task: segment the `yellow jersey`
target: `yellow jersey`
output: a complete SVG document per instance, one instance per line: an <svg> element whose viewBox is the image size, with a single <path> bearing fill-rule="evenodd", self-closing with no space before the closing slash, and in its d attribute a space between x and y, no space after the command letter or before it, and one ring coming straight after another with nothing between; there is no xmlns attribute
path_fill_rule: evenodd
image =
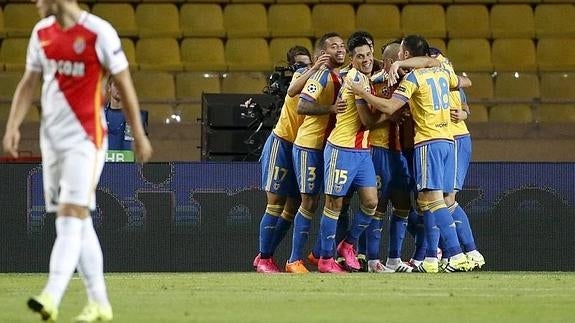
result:
<svg viewBox="0 0 575 323"><path fill-rule="evenodd" d="M465 95L460 89L455 89L450 91L450 109L462 110L462 103L466 102ZM450 130L455 138L456 137L469 134L469 131L464 120L459 121L450 123ZM444 68L455 74L454 68L449 60L443 55L439 54L436 57L441 63Z"/></svg>
<svg viewBox="0 0 575 323"><path fill-rule="evenodd" d="M390 135L390 129L391 125L390 122L386 122L376 128L370 130L369 137L369 141L371 145L384 148L389 149ZM390 98L392 92L390 92L390 88L387 84L387 73L383 70L375 74L371 78L371 83L373 87L374 95L384 98Z"/></svg>
<svg viewBox="0 0 575 323"><path fill-rule="evenodd" d="M341 87L341 79L337 73L325 67L318 71L308 79L299 97L300 100L304 100L322 105L333 105L336 101L337 95ZM327 138L335 123L335 115L331 113L321 115L307 115L298 130L296 139L294 143L301 147L313 149L323 149Z"/></svg>
<svg viewBox="0 0 575 323"><path fill-rule="evenodd" d="M286 94L279 118L273 130L274 134L283 139L292 143L295 141L297 134L299 128L303 122L305 116L297 113L297 107L299 99L299 96L290 97L290 96ZM294 72L291 83L293 82L303 74L309 68L302 68Z"/></svg>
<svg viewBox="0 0 575 323"><path fill-rule="evenodd" d="M345 87L342 87L339 95L347 104L345 112L337 114L335 127L332 131L328 139L329 143L340 147L356 149L369 149L369 143L368 138L370 132L365 128L360 119L357 109L358 102L364 106L358 108L368 108L367 102L359 96L356 95L350 90ZM368 76L362 73L353 67L348 72L343 82L353 82L358 83L368 91L371 91L370 81Z"/></svg>
<svg viewBox="0 0 575 323"><path fill-rule="evenodd" d="M416 69L406 75L402 80L395 91L393 97L409 103L410 111L415 123L415 136L414 143L417 145L428 141L440 139L453 140L453 136L449 128L450 120L450 88L457 88L459 83L458 78L455 74L442 67Z"/></svg>

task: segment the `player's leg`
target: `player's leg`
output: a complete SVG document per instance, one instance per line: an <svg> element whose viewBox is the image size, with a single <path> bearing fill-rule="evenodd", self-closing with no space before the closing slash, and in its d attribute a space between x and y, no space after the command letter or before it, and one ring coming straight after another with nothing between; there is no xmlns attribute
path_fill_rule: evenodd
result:
<svg viewBox="0 0 575 323"><path fill-rule="evenodd" d="M279 272L279 269L272 258L273 254L273 240L277 222L283 211L287 196L282 190L282 184L284 179L288 177L290 168L283 153L285 150L285 142L272 134L268 138L263 148L261 158L262 180L262 188L266 193L267 203L265 212L260 222L259 231L259 253L253 263L254 266L258 272ZM291 148L288 155L291 162Z"/></svg>
<svg viewBox="0 0 575 323"><path fill-rule="evenodd" d="M360 270L360 265L356 257L354 247L363 231L365 231L373 219L376 211L378 201L377 194L377 181L373 163L370 151L360 151L351 152L343 151L340 152L342 164L341 172L346 171L345 180L352 182L346 185L352 185L357 188L360 202L359 210L355 213L348 233L343 241L338 245L337 250L339 254L345 258L346 266L353 270Z"/></svg>
<svg viewBox="0 0 575 323"><path fill-rule="evenodd" d="M443 192L449 192L453 188L448 188L445 183L451 181L452 184L454 179L453 174L449 175L449 170L454 168L450 162L453 157L453 143L437 142L415 148L416 180L417 186L420 191L418 195L417 204L424 214L424 225L426 233L427 247L425 261L418 267L418 271L429 272L438 272L438 266L437 251L440 235L444 238L446 248L454 255L452 258L462 269L466 269L466 263L459 264L458 262L463 256L456 233L452 217L448 210L443 197Z"/></svg>

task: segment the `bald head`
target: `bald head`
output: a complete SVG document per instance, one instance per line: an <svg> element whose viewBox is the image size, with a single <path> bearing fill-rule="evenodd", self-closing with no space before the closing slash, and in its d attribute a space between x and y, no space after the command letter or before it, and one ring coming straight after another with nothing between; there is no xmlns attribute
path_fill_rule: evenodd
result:
<svg viewBox="0 0 575 323"><path fill-rule="evenodd" d="M395 61L398 59L398 55L400 48L400 44L396 43L391 43L386 46L383 50L382 57L383 55L383 60L387 60L391 59L391 60Z"/></svg>

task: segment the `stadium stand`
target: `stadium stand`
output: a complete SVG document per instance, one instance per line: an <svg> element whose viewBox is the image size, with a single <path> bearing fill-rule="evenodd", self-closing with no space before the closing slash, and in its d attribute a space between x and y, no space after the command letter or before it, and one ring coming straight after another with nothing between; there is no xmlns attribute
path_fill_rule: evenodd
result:
<svg viewBox="0 0 575 323"><path fill-rule="evenodd" d="M575 123L575 104L542 104L537 107L537 119L539 122L556 123Z"/></svg>
<svg viewBox="0 0 575 323"><path fill-rule="evenodd" d="M127 58L130 65L130 69L133 71L138 70L138 65L136 57L135 48L134 42L129 38L121 38L121 40L122 48Z"/></svg>
<svg viewBox="0 0 575 323"><path fill-rule="evenodd" d="M179 46L177 40L173 38L140 38L136 44L136 55L140 70L157 71L181 71L183 67L181 62Z"/></svg>
<svg viewBox="0 0 575 323"><path fill-rule="evenodd" d="M447 36L450 38L491 38L491 33L489 17L489 11L485 5L476 4L474 5L451 5L447 7L446 14L446 24Z"/></svg>
<svg viewBox="0 0 575 323"><path fill-rule="evenodd" d="M575 74L571 73L561 72L548 73L546 72L540 74L540 83L541 99L566 99L575 100Z"/></svg>
<svg viewBox="0 0 575 323"><path fill-rule="evenodd" d="M0 50L0 56L4 65L4 69L7 71L23 71L25 67L26 54L28 43L28 38L7 38L2 41L2 46Z"/></svg>
<svg viewBox="0 0 575 323"><path fill-rule="evenodd" d="M181 59L185 71L227 71L227 66L225 58L223 41L219 38L184 38L180 45Z"/></svg>
<svg viewBox="0 0 575 323"><path fill-rule="evenodd" d="M272 66L270 59L269 48L267 41L263 38L232 38L227 40L225 47L225 56L229 71L270 71Z"/></svg>
<svg viewBox="0 0 575 323"><path fill-rule="evenodd" d="M287 65L286 56L286 52L292 47L296 45L302 46L306 48L311 52L313 51L313 47L311 42L309 38L299 37L301 38L273 38L270 42L270 55L271 61L274 66L283 65Z"/></svg>
<svg viewBox="0 0 575 323"><path fill-rule="evenodd" d="M526 104L500 104L490 108L489 115L489 121L499 123L529 123L533 121L533 117L531 107Z"/></svg>
<svg viewBox="0 0 575 323"><path fill-rule="evenodd" d="M488 40L484 38L475 38L473 39L450 39L447 45L447 52L450 59L458 71L462 72L479 71L486 72L494 70L491 58L491 48Z"/></svg>
<svg viewBox="0 0 575 323"><path fill-rule="evenodd" d="M533 10L530 5L524 4L497 4L491 7L490 18L491 30L493 38L533 38L535 35L535 27Z"/></svg>
<svg viewBox="0 0 575 323"><path fill-rule="evenodd" d="M418 34L428 38L445 38L446 36L445 14L444 9L441 5L435 4L409 4L404 6L401 12L401 24L404 35L414 34ZM433 19L422 19L422 17L433 17Z"/></svg>
<svg viewBox="0 0 575 323"><path fill-rule="evenodd" d="M267 16L266 10L263 4L251 3L253 4L230 4L225 7L223 13L225 30L228 38L242 38L265 37L269 36Z"/></svg>
<svg viewBox="0 0 575 323"><path fill-rule="evenodd" d="M534 42L530 39L495 39L492 45L492 59L495 71L502 72L509 71L532 72L537 71L536 52Z"/></svg>
<svg viewBox="0 0 575 323"><path fill-rule="evenodd" d="M571 4L541 4L536 7L534 12L535 20L535 29L537 38L562 38L575 37L575 5Z"/></svg>
<svg viewBox="0 0 575 323"><path fill-rule="evenodd" d="M181 6L179 13L180 28L184 37L224 37L226 33L223 20L223 12L221 7L219 4L207 3L196 4L186 3Z"/></svg>
<svg viewBox="0 0 575 323"><path fill-rule="evenodd" d="M540 71L575 71L575 39L571 38L545 38L539 40L537 44L537 58L538 66Z"/></svg>
<svg viewBox="0 0 575 323"><path fill-rule="evenodd" d="M175 93L175 84L173 75L171 73L161 72L154 72L140 71L133 74L134 84L140 100L149 101L141 107L149 112L149 122L164 122L174 110L174 102L176 98Z"/></svg>
<svg viewBox="0 0 575 323"><path fill-rule="evenodd" d="M475 100L489 100L494 98L494 93L493 78L491 73L479 72L472 72L467 74L472 79L473 85L469 88L465 89L467 96ZM458 71L457 66L455 66L457 71Z"/></svg>
<svg viewBox="0 0 575 323"><path fill-rule="evenodd" d="M135 14L140 38L157 37L170 37L177 38L181 36L178 7L172 3L142 3L137 6Z"/></svg>
<svg viewBox="0 0 575 323"><path fill-rule="evenodd" d="M368 31L372 34L374 38L398 38L402 36L400 21L400 12L398 7L394 5L376 4L361 4L357 10L356 17L357 29ZM375 53L379 54L378 49ZM385 20L381 18L385 16Z"/></svg>
<svg viewBox="0 0 575 323"><path fill-rule="evenodd" d="M268 10L268 26L271 37L309 37L313 36L313 28L310 7L304 4L276 4L270 6Z"/></svg>
<svg viewBox="0 0 575 323"><path fill-rule="evenodd" d="M537 74L533 73L498 73L495 79L495 85L494 89L495 97L499 99L533 100L540 97L539 79Z"/></svg>
<svg viewBox="0 0 575 323"><path fill-rule="evenodd" d="M338 33L343 37L346 38L352 34L355 30L355 12L353 7L349 4L318 4L313 7L312 12L312 20L315 37L320 37L325 33L334 31Z"/></svg>
<svg viewBox="0 0 575 323"><path fill-rule="evenodd" d="M4 15L4 27L7 37L29 37L31 31L38 19L38 11L33 3L9 3L5 5L3 13Z"/></svg>
<svg viewBox="0 0 575 323"><path fill-rule="evenodd" d="M221 89L220 74L213 74L197 72L187 72L185 73L177 73L175 76L175 86L176 96L178 99L197 100L201 98L202 93L220 93Z"/></svg>
<svg viewBox="0 0 575 323"><path fill-rule="evenodd" d="M110 22L121 37L133 37L138 35L138 25L137 27L134 7L128 3L96 3L92 8L92 13L93 13Z"/></svg>
<svg viewBox="0 0 575 323"><path fill-rule="evenodd" d="M467 120L466 121L466 122L475 123L481 123L488 122L488 110L486 106L481 104L472 104L470 107L471 114Z"/></svg>
<svg viewBox="0 0 575 323"><path fill-rule="evenodd" d="M267 83L267 75L263 73L257 72L231 72L223 75L221 93L261 93Z"/></svg>

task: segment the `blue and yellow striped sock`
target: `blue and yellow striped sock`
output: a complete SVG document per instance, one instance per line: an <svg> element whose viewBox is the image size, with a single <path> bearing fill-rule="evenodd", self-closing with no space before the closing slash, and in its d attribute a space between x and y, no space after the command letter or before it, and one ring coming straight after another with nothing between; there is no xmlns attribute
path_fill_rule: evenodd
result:
<svg viewBox="0 0 575 323"><path fill-rule="evenodd" d="M303 259L303 249L306 244L307 243L311 226L311 222L313 215L313 213L304 209L300 206L294 220L293 236L292 241L292 247L291 254L289 260L290 263L295 262L294 261Z"/></svg>
<svg viewBox="0 0 575 323"><path fill-rule="evenodd" d="M339 216L339 211L333 211L324 207L320 223L321 246L321 250L320 254L321 258L326 259L332 258L334 254L335 237L338 218Z"/></svg>
<svg viewBox="0 0 575 323"><path fill-rule="evenodd" d="M456 226L457 235L462 246L464 251L467 252L472 251L477 249L474 239L473 233L470 224L468 217L466 213L456 201L452 206L449 207L449 210L452 215L454 222Z"/></svg>
<svg viewBox="0 0 575 323"><path fill-rule="evenodd" d="M292 224L294 215L289 213L284 210L279 218L276 223L276 228L272 240L272 255L276 249L283 239L289 230Z"/></svg>
<svg viewBox="0 0 575 323"><path fill-rule="evenodd" d="M259 235L259 250L263 259L269 258L273 255L272 241L276 227L277 220L278 220L283 210L283 205L274 205L268 204L266 207L266 211L262 217L260 222Z"/></svg>
<svg viewBox="0 0 575 323"><path fill-rule="evenodd" d="M352 220L351 227L348 234L345 239L348 243L355 245L357 243L360 236L366 229L372 220L375 213L375 209L370 209L361 205L357 213L356 212Z"/></svg>
<svg viewBox="0 0 575 323"><path fill-rule="evenodd" d="M444 246L443 252L451 257L451 256L456 255L462 252L457 235L456 228L455 224L452 217L447 208L443 199L433 201L429 203L430 210L434 215L436 224L439 229L441 236L443 240Z"/></svg>
<svg viewBox="0 0 575 323"><path fill-rule="evenodd" d="M408 222L409 210L401 209L394 209L392 215L390 216L389 231L389 235L388 258L401 258L402 245L405 237L405 233L407 228Z"/></svg>

